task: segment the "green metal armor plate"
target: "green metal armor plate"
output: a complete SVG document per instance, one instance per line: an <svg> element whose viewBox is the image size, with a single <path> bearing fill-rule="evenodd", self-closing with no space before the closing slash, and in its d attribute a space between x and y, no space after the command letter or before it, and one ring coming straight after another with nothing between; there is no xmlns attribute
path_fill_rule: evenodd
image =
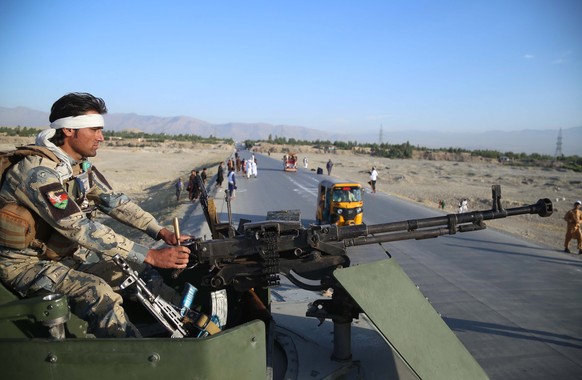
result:
<svg viewBox="0 0 582 380"><path fill-rule="evenodd" d="M388 259L338 270L333 273L335 277L358 304L396 353L420 379L441 379L445 380L488 379L487 375L409 278L395 260Z"/></svg>

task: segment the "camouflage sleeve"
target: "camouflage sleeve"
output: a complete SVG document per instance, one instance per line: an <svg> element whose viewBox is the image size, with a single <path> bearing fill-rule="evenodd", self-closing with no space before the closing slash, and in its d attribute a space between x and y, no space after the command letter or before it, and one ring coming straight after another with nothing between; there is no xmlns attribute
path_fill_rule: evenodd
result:
<svg viewBox="0 0 582 380"><path fill-rule="evenodd" d="M86 217L74 200L70 199L59 179L58 175L54 168L54 163L43 164L39 158L31 156L20 161L13 169L8 172L7 180L11 182L13 188L16 201L26 206L32 211L37 214L59 233L68 239L93 251L109 256L120 255L130 261L138 263L142 263L149 249L144 246L135 243L123 236L116 233L110 228Z"/></svg>
<svg viewBox="0 0 582 380"><path fill-rule="evenodd" d="M158 223L154 216L144 210L136 204L131 201L125 194L113 192L112 188L101 173L94 166L92 170L93 178L93 185L87 196L89 200L93 201L99 210L125 224L131 226L144 232L154 239L158 240L158 234L162 228Z"/></svg>

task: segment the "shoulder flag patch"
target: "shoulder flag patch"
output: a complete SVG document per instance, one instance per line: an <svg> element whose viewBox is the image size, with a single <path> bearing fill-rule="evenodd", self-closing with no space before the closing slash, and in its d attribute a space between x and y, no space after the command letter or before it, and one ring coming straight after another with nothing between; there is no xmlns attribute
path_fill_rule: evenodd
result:
<svg viewBox="0 0 582 380"><path fill-rule="evenodd" d="M80 211L80 210L75 201L71 199L63 187L60 183L51 183L39 188L39 190L46 203L46 207L56 222L66 217L68 217Z"/></svg>
<svg viewBox="0 0 582 380"><path fill-rule="evenodd" d="M68 203L69 198L67 193L62 189L59 190L51 191L50 191L46 193L46 196L49 202L55 207L62 210L65 209Z"/></svg>

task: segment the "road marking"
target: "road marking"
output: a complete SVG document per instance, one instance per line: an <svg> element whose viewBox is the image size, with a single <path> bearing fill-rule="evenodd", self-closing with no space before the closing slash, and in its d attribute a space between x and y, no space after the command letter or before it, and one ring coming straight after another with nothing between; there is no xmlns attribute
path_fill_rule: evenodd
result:
<svg viewBox="0 0 582 380"><path fill-rule="evenodd" d="M317 195L317 187L306 187L299 183L294 179L289 176L285 178L288 178L294 185L298 187L292 190L296 192L303 196L305 194L309 196L310 195L314 196L315 198Z"/></svg>

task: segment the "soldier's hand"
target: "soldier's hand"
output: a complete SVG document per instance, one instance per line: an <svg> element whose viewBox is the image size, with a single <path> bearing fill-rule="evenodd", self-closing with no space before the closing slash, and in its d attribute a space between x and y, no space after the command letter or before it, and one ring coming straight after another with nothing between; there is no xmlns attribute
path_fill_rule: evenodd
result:
<svg viewBox="0 0 582 380"><path fill-rule="evenodd" d="M163 268L183 269L187 267L190 250L185 246L171 246L162 248L149 250L144 261L145 262L155 267Z"/></svg>
<svg viewBox="0 0 582 380"><path fill-rule="evenodd" d="M175 234L166 228L162 228L158 234L159 238L161 238L166 244L171 245L177 245L178 243L177 239ZM182 242L191 238L191 236L182 234L180 234L180 242Z"/></svg>

